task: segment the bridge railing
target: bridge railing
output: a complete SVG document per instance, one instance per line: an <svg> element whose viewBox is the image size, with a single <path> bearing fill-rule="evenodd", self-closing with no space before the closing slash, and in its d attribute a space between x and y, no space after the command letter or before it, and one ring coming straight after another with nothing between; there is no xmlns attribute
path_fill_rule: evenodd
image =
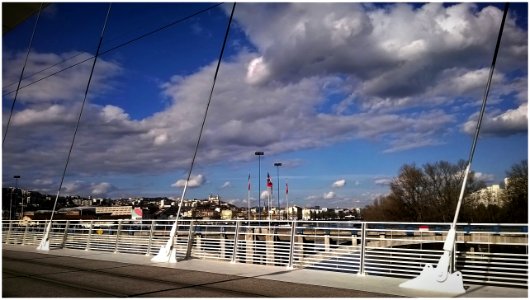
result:
<svg viewBox="0 0 530 300"><path fill-rule="evenodd" d="M446 223L412 223L337 221L307 221L183 220L179 222L175 246L178 260L190 258L215 260L240 263L282 266L296 268L307 268L329 271L409 278L417 276L426 263L436 264L442 253L442 249L450 224ZM457 224L457 235L453 268L462 272L465 283L528 287L528 224ZM50 239L50 249L62 248L153 255L168 241L174 220L55 220L52 224ZM26 223L18 221L2 221L2 240L3 244L32 245L37 246L43 235L46 221L39 220Z"/></svg>

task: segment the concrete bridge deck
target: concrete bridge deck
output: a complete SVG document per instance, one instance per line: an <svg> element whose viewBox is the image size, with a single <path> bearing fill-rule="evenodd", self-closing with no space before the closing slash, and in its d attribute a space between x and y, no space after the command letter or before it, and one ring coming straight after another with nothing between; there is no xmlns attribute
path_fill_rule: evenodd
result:
<svg viewBox="0 0 530 300"><path fill-rule="evenodd" d="M419 291L400 288L399 285L404 279L375 276L360 276L343 273L302 269L288 270L283 267L265 266L194 259L179 262L175 264L163 263L152 263L149 256L140 255L65 249L52 250L48 252L37 252L34 246L2 245L2 290L2 297L247 297L407 297L451 297L446 294ZM470 285L466 285L467 293L457 297L488 298L528 298L528 289Z"/></svg>

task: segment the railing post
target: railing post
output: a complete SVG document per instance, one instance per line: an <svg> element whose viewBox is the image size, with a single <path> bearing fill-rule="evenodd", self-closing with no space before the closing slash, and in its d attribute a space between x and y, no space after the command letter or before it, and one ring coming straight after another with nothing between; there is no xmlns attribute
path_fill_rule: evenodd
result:
<svg viewBox="0 0 530 300"><path fill-rule="evenodd" d="M221 234L219 238L219 245L220 250L219 257L222 259L226 258L225 257L225 245L226 241L225 236L224 234Z"/></svg>
<svg viewBox="0 0 530 300"><path fill-rule="evenodd" d="M453 246L453 256L450 262L449 269L450 272L453 273L456 271L456 258L457 254L456 249L457 251L456 234L455 236L455 242Z"/></svg>
<svg viewBox="0 0 530 300"><path fill-rule="evenodd" d="M27 234L29 225L28 227L27 223L26 225L23 236L22 241L22 245L25 245L25 241Z"/></svg>
<svg viewBox="0 0 530 300"><path fill-rule="evenodd" d="M251 264L255 263L254 262L254 241L255 237L253 231L248 230L245 234L246 254L246 263Z"/></svg>
<svg viewBox="0 0 530 300"><path fill-rule="evenodd" d="M236 261L237 252L238 244L238 238L240 225L240 221L237 221L236 219L236 226L234 235L233 246L233 251L231 261L231 263L235 263Z"/></svg>
<svg viewBox="0 0 530 300"><path fill-rule="evenodd" d="M121 218L118 222L118 226L116 234L115 246L114 253L118 253L119 238L121 233L122 225L122 220Z"/></svg>
<svg viewBox="0 0 530 300"><path fill-rule="evenodd" d="M265 249L266 265L274 265L275 263L275 252L276 252L274 248L275 242L274 229L270 227L269 228L265 237Z"/></svg>
<svg viewBox="0 0 530 300"><path fill-rule="evenodd" d="M188 239L186 255L185 254L185 259L187 259L191 258L191 254L194 240L195 233L194 228L194 221L193 219L190 223L189 228Z"/></svg>
<svg viewBox="0 0 530 300"><path fill-rule="evenodd" d="M149 256L151 253L152 240L153 238L155 226L155 220L152 220L151 225L149 236L147 251L146 256Z"/></svg>
<svg viewBox="0 0 530 300"><path fill-rule="evenodd" d="M65 224L65 227L63 235L63 239L61 244L61 248L62 250L65 246L67 238L69 225L69 220L67 220Z"/></svg>
<svg viewBox="0 0 530 300"><path fill-rule="evenodd" d="M197 243L195 244L197 244L196 248L199 253L202 251L202 239L201 235L197 235L199 236L196 236Z"/></svg>
<svg viewBox="0 0 530 300"><path fill-rule="evenodd" d="M360 259L360 263L358 275L365 275L365 261L366 241L366 223L364 222L362 223L361 224L361 246Z"/></svg>
<svg viewBox="0 0 530 300"><path fill-rule="evenodd" d="M289 269L293 269L294 250L295 248L294 246L295 242L296 230L296 226L297 222L295 221L293 221L291 225L291 232L290 243L289 256L289 260L287 268Z"/></svg>
<svg viewBox="0 0 530 300"><path fill-rule="evenodd" d="M6 240L5 244L9 244L10 236L11 238L12 224L13 222L12 221L8 221L9 223L8 231L7 233Z"/></svg>
<svg viewBox="0 0 530 300"><path fill-rule="evenodd" d="M90 248L90 244L91 238L93 227L93 220L91 220L90 223L89 231L88 236L87 243L85 251L88 251Z"/></svg>

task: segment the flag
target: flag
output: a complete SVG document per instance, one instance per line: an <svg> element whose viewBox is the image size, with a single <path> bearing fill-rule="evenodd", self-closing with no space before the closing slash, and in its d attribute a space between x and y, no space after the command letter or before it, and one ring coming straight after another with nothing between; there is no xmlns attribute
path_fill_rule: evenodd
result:
<svg viewBox="0 0 530 300"><path fill-rule="evenodd" d="M286 194L288 194L288 183L286 183Z"/></svg>
<svg viewBox="0 0 530 300"><path fill-rule="evenodd" d="M250 177L250 173L249 172L248 179L248 191L252 190L251 189Z"/></svg>
<svg viewBox="0 0 530 300"><path fill-rule="evenodd" d="M269 173L267 173L267 188L271 188L271 190L273 186Z"/></svg>

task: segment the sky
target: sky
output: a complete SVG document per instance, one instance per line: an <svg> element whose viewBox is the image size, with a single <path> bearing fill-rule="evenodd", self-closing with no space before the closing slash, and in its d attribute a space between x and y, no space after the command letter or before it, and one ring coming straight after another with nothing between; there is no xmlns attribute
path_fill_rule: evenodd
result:
<svg viewBox="0 0 530 300"><path fill-rule="evenodd" d="M302 206L343 207L363 207L389 192L389 184L404 164L422 165L443 160L453 163L468 157L502 16L502 5L491 3L411 4L399 3L237 3L186 197L202 198L218 193L223 200L246 208L250 173L250 206L258 206L258 196L265 197L267 173L272 177L275 204L279 189L281 205L286 203L285 188L288 183L288 203ZM166 196L180 198L199 134L232 6L228 3L113 3L110 12L83 113L60 194L116 198ZM82 102L107 11L108 3L60 3L47 6L40 15L6 139L2 149L2 186L15 186L13 176L19 175L18 187L56 195ZM528 158L528 60L527 3L511 3L472 169L487 185L501 182L512 165ZM2 36L2 121L4 134L35 21L36 15ZM142 38L136 38L171 23L175 24ZM254 151L265 152L258 159Z"/></svg>

